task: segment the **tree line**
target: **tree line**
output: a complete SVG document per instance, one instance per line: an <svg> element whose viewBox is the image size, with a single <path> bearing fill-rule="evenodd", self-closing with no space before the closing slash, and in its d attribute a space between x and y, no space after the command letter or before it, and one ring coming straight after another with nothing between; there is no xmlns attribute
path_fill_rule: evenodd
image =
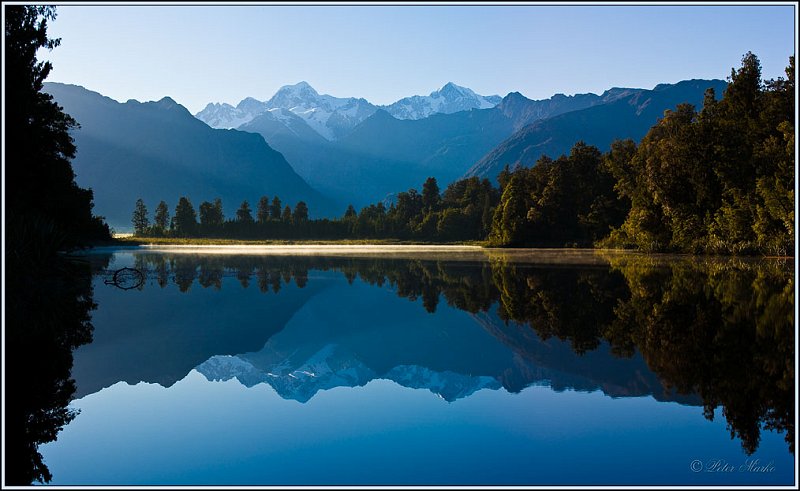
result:
<svg viewBox="0 0 800 491"><path fill-rule="evenodd" d="M248 201L243 201L232 219L225 219L221 199L217 198L213 202L203 201L199 207L199 216L189 198L184 196L180 198L171 217L166 202L162 200L157 206L151 223L146 205L140 197L136 202L132 218L135 235L155 237L240 237L285 236L308 222L308 208L305 202L299 201L293 209L288 205L284 206L277 195L270 201L267 196L263 196L258 203L255 217Z"/></svg>
<svg viewBox="0 0 800 491"><path fill-rule="evenodd" d="M494 217L488 243L498 246L593 246L636 249L651 252L675 252L721 254L758 254L783 255L793 253L794 237L794 57L790 57L785 79L762 81L760 62L753 53L746 53L738 70L732 70L727 89L718 101L712 88L707 90L701 111L688 104L679 104L653 126L638 146L631 140L613 141L609 152L602 154L594 147L578 142L568 155L555 160L543 155L534 167L505 170L499 177L502 195Z"/></svg>
<svg viewBox="0 0 800 491"><path fill-rule="evenodd" d="M310 219L308 205L300 200L293 209L288 204L284 206L279 197L261 196L254 211L247 200L243 201L232 217L225 219L221 198L200 203L198 214L188 197L181 197L171 217L166 201L159 202L151 221L147 207L142 199L137 200L132 217L135 235L153 237L290 238L327 239L356 238L389 238L434 241L481 240L488 234L493 211L499 199L499 193L487 179L470 178L453 183L441 194L435 178L431 177L423 184L421 193L414 188L397 194L396 201L388 206L381 202L364 207L358 212L350 204L341 217L334 219Z"/></svg>
<svg viewBox="0 0 800 491"><path fill-rule="evenodd" d="M719 101L712 88L706 91L702 110L685 103L665 113L638 145L630 139L614 141L606 153L579 140L568 154L555 159L543 155L532 168L505 168L498 176L499 189L488 180L472 177L453 182L442 192L433 176L424 181L421 192L414 188L399 193L389 205L379 202L356 210L351 204L340 218L309 220L307 204L298 201L294 211L276 198L261 197L254 218L248 202L244 201L233 218L225 221L220 200L201 203L199 223L189 200L182 197L170 223L165 202L159 203L153 227L149 224L144 203L137 202L133 218L136 235L159 235L252 238L382 238L440 242L482 241L493 247L603 247L636 249L649 252L787 255L794 247L794 57L790 57L785 79L762 80L759 58L748 52L738 70L732 69L728 86Z"/></svg>

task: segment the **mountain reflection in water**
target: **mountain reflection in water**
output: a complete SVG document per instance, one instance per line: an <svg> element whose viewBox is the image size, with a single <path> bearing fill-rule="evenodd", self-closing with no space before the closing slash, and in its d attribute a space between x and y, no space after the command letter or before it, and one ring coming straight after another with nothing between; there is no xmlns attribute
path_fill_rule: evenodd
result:
<svg viewBox="0 0 800 491"><path fill-rule="evenodd" d="M122 381L173 384L194 368L210 380L237 379L247 387L269 383L283 398L306 402L321 390L342 386L362 386L376 378L392 380L403 386L431 390L450 402L484 388L517 392L533 384L546 384L554 390L601 390L612 397L651 396L658 400L701 406L710 420L720 406L732 436L738 438L747 454L757 450L762 429L783 431L790 451L794 452L794 369L793 276L790 261L693 258L571 251L564 254L481 251L463 254L427 254L359 257L349 256L218 254L138 251L122 254L99 276L105 278L125 264L143 271L147 278L133 299L124 292L103 290L94 322L107 327L96 332L94 342L77 350L73 375L78 382L78 397ZM443 315L423 326L392 305L396 296L420 303L420 308L435 316L441 303L469 313L479 328L469 329ZM298 328L286 329L287 322L324 291L325 303Z"/></svg>
<svg viewBox="0 0 800 491"><path fill-rule="evenodd" d="M352 255L195 253L138 249L88 253L82 266L59 266L74 277L73 288L66 288L63 275L32 275L32 271L9 271L9 277L23 303L7 305L9 319L30 319L31 332L6 332L6 469L13 484L51 477L37 447L53 440L76 416L69 399L86 397L121 382L133 385L143 382L171 387L195 370L209 381L237 379L244 387L269 386L284 399L305 403L331 388L364 386L380 378L405 387L430 391L449 402L471 397L483 389L518 393L535 384L555 390L600 391L613 398L645 396L700 407L707 419L721 416L747 456L758 450L763 431L783 433L789 452L794 452L794 280L791 261L675 257L587 251L499 251L485 250ZM113 286L113 273L124 267L137 268L145 279L136 289L124 290ZM32 360L40 360L38 370L21 369Z"/></svg>

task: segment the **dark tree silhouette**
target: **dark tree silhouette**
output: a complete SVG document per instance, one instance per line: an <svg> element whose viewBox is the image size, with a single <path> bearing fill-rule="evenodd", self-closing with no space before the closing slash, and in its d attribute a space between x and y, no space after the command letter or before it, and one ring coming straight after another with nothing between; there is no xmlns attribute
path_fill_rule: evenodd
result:
<svg viewBox="0 0 800 491"><path fill-rule="evenodd" d="M163 234L167 231L169 224L169 214L168 207L165 201L162 200L156 208L154 220L155 220L155 226L159 229L159 233Z"/></svg>
<svg viewBox="0 0 800 491"><path fill-rule="evenodd" d="M140 236L145 234L149 226L149 221L147 209L142 199L140 197L136 202L132 218L132 223L134 227L134 231L135 235Z"/></svg>
<svg viewBox="0 0 800 491"><path fill-rule="evenodd" d="M53 478L38 450L39 445L55 440L62 427L73 419L76 413L67 407L76 389L70 376L73 349L92 340L90 312L94 307L88 264L71 259L60 252L87 245L96 239L110 239L109 230L101 218L92 216L92 191L77 187L71 161L77 151L69 132L78 125L41 88L52 67L49 62L39 62L35 56L39 48L53 49L60 41L47 38L47 22L56 19L55 7L5 5L4 102L5 197L6 201L5 257L4 420L4 485L30 485L33 481L48 482Z"/></svg>
<svg viewBox="0 0 800 491"><path fill-rule="evenodd" d="M242 223L251 224L254 222L249 204L247 200L244 200L241 204L239 208L236 213L236 220Z"/></svg>
<svg viewBox="0 0 800 491"><path fill-rule="evenodd" d="M281 213L282 209L281 205L281 201L277 195L273 199L270 208L270 218L277 221L281 219Z"/></svg>
<svg viewBox="0 0 800 491"><path fill-rule="evenodd" d="M52 69L51 62L39 62L35 56L39 48L53 49L60 44L60 39L48 39L47 34L47 22L56 19L55 7L15 6L4 7L6 17L5 30L5 150L6 188L7 217L10 225L35 221L47 222L60 234L64 236L66 247L79 246L93 240L110 238L109 230L101 218L92 216L93 191L77 187L71 161L77 152L69 131L78 127L78 123L53 101L52 96L42 92L43 83Z"/></svg>
<svg viewBox="0 0 800 491"><path fill-rule="evenodd" d="M422 200L423 207L428 211L435 211L438 207L441 200L439 187L437 181L434 177L429 177L423 185Z"/></svg>
<svg viewBox="0 0 800 491"><path fill-rule="evenodd" d="M294 223L298 224L303 223L308 221L308 217L309 211L307 206L304 201L300 201L296 204L293 216Z"/></svg>
<svg viewBox="0 0 800 491"><path fill-rule="evenodd" d="M174 219L174 231L178 236L185 237L193 236L197 231L197 215L190 201L185 197L181 197L175 211Z"/></svg>
<svg viewBox="0 0 800 491"><path fill-rule="evenodd" d="M287 205L286 205L283 210L281 217L281 221L287 224L291 223L292 219L292 213L291 208Z"/></svg>
<svg viewBox="0 0 800 491"><path fill-rule="evenodd" d="M258 202L257 215L257 219L258 223L263 225L269 221L270 215L270 204L268 196L262 196Z"/></svg>
<svg viewBox="0 0 800 491"><path fill-rule="evenodd" d="M213 234L219 232L223 224L224 219L222 211L221 199L217 198L213 204L211 202L205 201L199 206L201 232L204 234Z"/></svg>

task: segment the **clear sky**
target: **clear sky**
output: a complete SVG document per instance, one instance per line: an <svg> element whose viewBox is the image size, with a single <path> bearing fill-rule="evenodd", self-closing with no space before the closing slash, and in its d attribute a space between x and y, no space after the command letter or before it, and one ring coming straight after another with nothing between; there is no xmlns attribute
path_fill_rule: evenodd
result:
<svg viewBox="0 0 800 491"><path fill-rule="evenodd" d="M49 59L55 65L48 81L78 84L118 100L157 100L168 95L195 113L211 102L237 103L247 96L266 101L282 86L305 80L321 93L342 97L362 97L375 104L388 104L409 95L426 95L450 81L487 95L517 91L532 99L548 98L554 94L599 93L613 86L645 88L692 78L726 78L748 50L760 58L764 78L782 77L790 55L794 55L795 6L783 4L690 5L669 4L615 5L399 5L213 5L60 5L57 19L49 26L49 36L62 38L62 45L51 52L40 51L39 59Z"/></svg>

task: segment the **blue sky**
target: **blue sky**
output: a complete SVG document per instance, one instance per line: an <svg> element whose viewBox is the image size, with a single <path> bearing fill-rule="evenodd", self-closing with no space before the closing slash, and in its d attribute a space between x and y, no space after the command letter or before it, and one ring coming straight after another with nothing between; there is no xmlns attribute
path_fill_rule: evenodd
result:
<svg viewBox="0 0 800 491"><path fill-rule="evenodd" d="M548 98L554 94L598 93L615 86L646 88L692 78L726 78L748 50L760 58L764 78L782 77L790 55L794 54L795 8L786 3L767 5L711 5L645 4L637 6L591 5L374 5L196 5L192 6L144 5L60 5L57 19L49 26L50 37L62 37L62 45L51 52L41 51L39 56L55 64L48 81L78 84L118 100L157 100L168 95L195 113L209 102L237 103L246 96L267 100L281 86L306 80L319 92L341 97L363 97L375 104L388 104L408 95L428 94L450 81L486 95L518 91L532 99Z"/></svg>

